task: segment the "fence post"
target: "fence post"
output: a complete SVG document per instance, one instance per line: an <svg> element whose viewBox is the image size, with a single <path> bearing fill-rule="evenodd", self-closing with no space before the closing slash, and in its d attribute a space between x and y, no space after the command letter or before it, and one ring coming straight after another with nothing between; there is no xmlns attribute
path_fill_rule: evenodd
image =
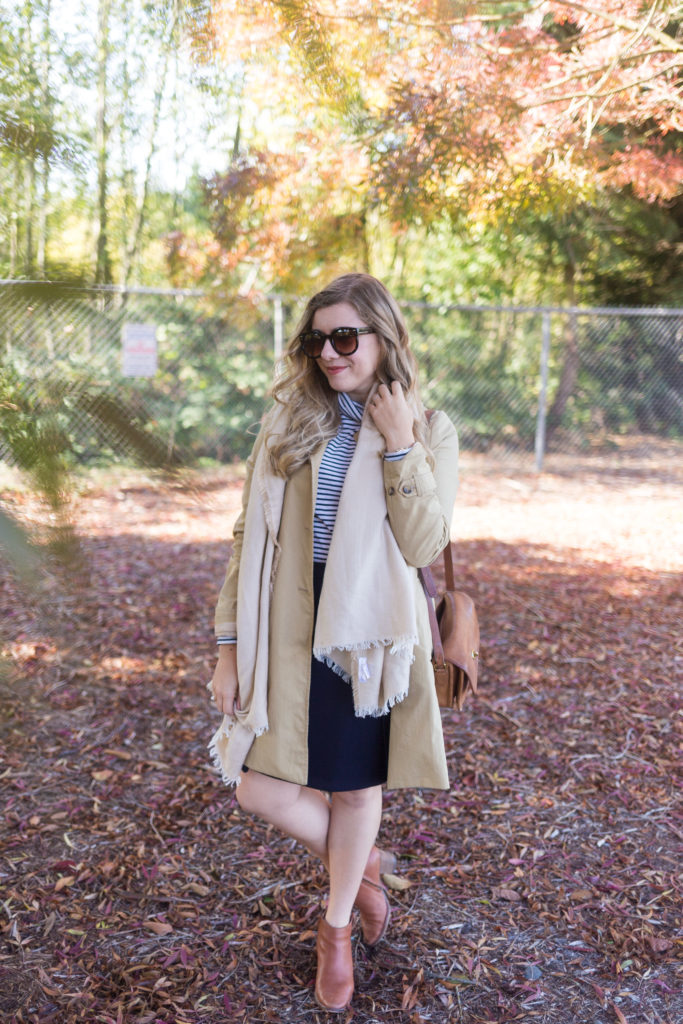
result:
<svg viewBox="0 0 683 1024"><path fill-rule="evenodd" d="M549 310L544 310L542 314L542 340L540 370L540 385L535 438L535 468L538 473L542 473L546 442L547 391L550 346L551 340L551 315Z"/></svg>
<svg viewBox="0 0 683 1024"><path fill-rule="evenodd" d="M275 295L273 298L273 318L274 340L274 356L276 362L282 357L283 351L284 329L283 305L281 296Z"/></svg>

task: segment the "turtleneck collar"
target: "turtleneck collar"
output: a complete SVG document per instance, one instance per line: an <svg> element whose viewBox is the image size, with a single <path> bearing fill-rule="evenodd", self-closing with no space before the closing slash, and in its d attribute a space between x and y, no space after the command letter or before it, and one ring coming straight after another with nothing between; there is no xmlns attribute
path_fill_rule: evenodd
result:
<svg viewBox="0 0 683 1024"><path fill-rule="evenodd" d="M342 419L350 420L357 424L361 422L364 410L364 404L357 402L344 392L340 392L338 396L339 411Z"/></svg>

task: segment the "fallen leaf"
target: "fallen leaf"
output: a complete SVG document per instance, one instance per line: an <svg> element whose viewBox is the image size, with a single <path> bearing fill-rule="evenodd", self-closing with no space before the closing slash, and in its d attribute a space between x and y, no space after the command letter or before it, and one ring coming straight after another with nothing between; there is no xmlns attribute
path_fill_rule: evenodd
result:
<svg viewBox="0 0 683 1024"><path fill-rule="evenodd" d="M382 880L389 889L396 891L404 891L410 888L413 883L409 880L403 877L395 875L390 873L382 874Z"/></svg>
<svg viewBox="0 0 683 1024"><path fill-rule="evenodd" d="M196 894L200 896L208 896L212 890L207 886L199 883L191 882L185 887Z"/></svg>
<svg viewBox="0 0 683 1024"><path fill-rule="evenodd" d="M519 902L522 898L520 894L515 890L505 887L501 887L494 890L494 895L504 900L512 902Z"/></svg>
<svg viewBox="0 0 683 1024"><path fill-rule="evenodd" d="M578 889L570 892L569 897L572 901L579 902L583 902L587 901L591 899L593 894L589 890L583 889Z"/></svg>
<svg viewBox="0 0 683 1024"><path fill-rule="evenodd" d="M143 921L143 926L154 932L156 935L166 935L173 931L173 926L169 923L152 920Z"/></svg>
<svg viewBox="0 0 683 1024"><path fill-rule="evenodd" d="M628 1024L628 1020L616 1004L611 1003L612 1009L614 1010L617 1020L621 1024Z"/></svg>

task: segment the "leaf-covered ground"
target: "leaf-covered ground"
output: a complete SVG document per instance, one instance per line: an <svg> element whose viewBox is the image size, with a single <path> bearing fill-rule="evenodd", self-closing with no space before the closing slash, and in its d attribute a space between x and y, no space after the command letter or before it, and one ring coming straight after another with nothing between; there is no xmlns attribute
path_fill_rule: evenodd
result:
<svg viewBox="0 0 683 1024"><path fill-rule="evenodd" d="M641 460L552 465L542 478L469 460L453 527L462 583L477 599L482 628L481 694L462 714L443 713L452 791L387 793L381 842L398 853L402 888L391 892L394 915L389 937L372 956L356 944L356 994L344 1022L551 1022L555 1024L678 1024L683 1017L681 913L680 690L681 664L681 458L646 450ZM209 764L206 745L218 719L205 690L212 669L211 613L241 486L226 474L169 487L132 474L90 480L74 511L84 557L80 568L54 571L39 597L28 599L2 573L0 611L16 673L2 682L0 1019L10 1023L201 1024L327 1020L312 998L315 930L325 878L316 861L288 839L242 813ZM26 521L39 521L41 511L24 491L3 496Z"/></svg>

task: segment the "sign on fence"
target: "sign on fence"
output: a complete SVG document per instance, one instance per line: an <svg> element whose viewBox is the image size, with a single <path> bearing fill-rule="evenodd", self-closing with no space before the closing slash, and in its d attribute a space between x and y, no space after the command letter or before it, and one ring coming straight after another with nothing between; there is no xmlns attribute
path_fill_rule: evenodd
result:
<svg viewBox="0 0 683 1024"><path fill-rule="evenodd" d="M122 372L124 377L153 377L157 371L157 330L156 325L136 322L127 322L123 324L122 337Z"/></svg>

